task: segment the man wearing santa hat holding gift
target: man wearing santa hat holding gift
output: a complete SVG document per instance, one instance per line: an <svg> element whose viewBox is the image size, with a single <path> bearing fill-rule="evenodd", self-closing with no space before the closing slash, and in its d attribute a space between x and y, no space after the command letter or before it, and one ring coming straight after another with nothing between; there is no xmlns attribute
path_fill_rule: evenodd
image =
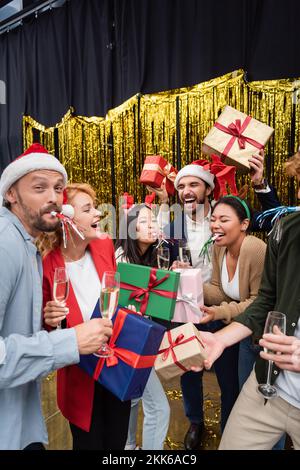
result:
<svg viewBox="0 0 300 470"><path fill-rule="evenodd" d="M59 329L49 333L41 329L42 313L42 265L40 256L35 245L35 238L42 232L52 232L60 222L52 212L60 212L63 200L63 191L67 181L66 170L58 160L47 152L40 144L33 144L25 153L8 165L1 175L0 184L0 193L3 198L3 206L0 210L0 401L0 449L43 449L43 443L47 443L47 433L41 410L40 389L40 379L51 371L72 364L79 363L79 354L90 354L97 351L102 343L106 342L112 332L110 320L94 319L70 329ZM59 304L60 309L67 313L63 305Z"/></svg>
<svg viewBox="0 0 300 470"><path fill-rule="evenodd" d="M170 249L170 259L174 267L185 266L178 260L181 246L188 245L190 253L190 263L193 268L201 268L203 282L210 281L212 270L212 264L205 259L204 263L200 255L201 249L211 237L210 222L211 209L210 198L215 187L215 177L208 168L202 166L203 161L199 160L182 168L177 174L174 184L180 201L183 206L183 212L171 224L164 227L165 237L171 241L168 245ZM201 442L201 438L204 428L202 374L194 372L187 372L181 376L181 384L186 415L191 423L184 440L184 445L187 450L197 449ZM221 390L222 427L224 427L239 391L237 376L237 371L230 365L237 362L237 350L235 345L233 348L228 348L219 360L219 367L215 368L216 373ZM279 206L280 203L273 188L269 187L263 175L264 154L262 150L259 155L254 155L249 161L251 167L250 178L261 203L263 210ZM205 325L196 325L199 330L210 331L216 331L224 327L224 323L218 320ZM167 191L154 189L160 200L165 205L168 201ZM260 230L256 222L257 212L252 219L252 231ZM264 230L270 230L271 226L264 226ZM180 325L173 323L172 328ZM164 215L161 219L165 219Z"/></svg>

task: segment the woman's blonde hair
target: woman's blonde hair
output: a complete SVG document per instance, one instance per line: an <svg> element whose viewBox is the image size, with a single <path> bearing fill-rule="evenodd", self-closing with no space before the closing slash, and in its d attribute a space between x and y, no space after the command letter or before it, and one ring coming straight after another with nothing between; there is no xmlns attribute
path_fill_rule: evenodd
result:
<svg viewBox="0 0 300 470"><path fill-rule="evenodd" d="M287 175L292 177L295 176L299 179L300 179L300 148L299 148L297 153L287 160L287 161L284 165Z"/></svg>
<svg viewBox="0 0 300 470"><path fill-rule="evenodd" d="M63 236L60 224L56 231L42 234L38 237L36 243L39 250L43 258L50 252L60 246L63 240ZM84 193L88 195L92 198L94 205L96 202L96 194L93 188L87 183L71 183L66 186L66 190L68 201L71 204L76 194L80 193Z"/></svg>

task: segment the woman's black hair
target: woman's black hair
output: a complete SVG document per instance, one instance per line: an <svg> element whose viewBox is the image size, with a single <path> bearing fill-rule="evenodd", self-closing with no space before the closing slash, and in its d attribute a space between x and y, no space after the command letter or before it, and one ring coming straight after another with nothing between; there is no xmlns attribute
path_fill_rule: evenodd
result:
<svg viewBox="0 0 300 470"><path fill-rule="evenodd" d="M152 210L149 206L145 204L138 204L131 209L123 218L121 222L120 233L125 234L126 238L116 240L116 249L122 247L125 256L130 263L144 265L148 266L157 267L157 258L156 247L157 243L156 241L151 245L148 248L145 253L142 254L139 249L138 240L130 237L128 227L136 233L137 220L141 210L146 207L147 209Z"/></svg>
<svg viewBox="0 0 300 470"><path fill-rule="evenodd" d="M250 228L253 212L248 203L244 200L242 201L238 199L240 198L230 196L226 196L219 199L212 209L212 214L217 206L220 204L225 204L231 207L235 212L241 224L245 219L249 219L249 214L248 216L245 206L244 208L244 204L247 206L250 214L250 223L246 231L246 233L248 233L252 230Z"/></svg>

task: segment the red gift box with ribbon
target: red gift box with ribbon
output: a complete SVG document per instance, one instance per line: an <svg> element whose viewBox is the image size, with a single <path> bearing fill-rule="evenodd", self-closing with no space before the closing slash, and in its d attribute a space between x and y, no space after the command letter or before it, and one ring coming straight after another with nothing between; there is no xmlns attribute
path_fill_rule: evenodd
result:
<svg viewBox="0 0 300 470"><path fill-rule="evenodd" d="M166 189L169 195L174 195L175 193L174 182L177 174L177 170L160 155L153 155L151 156L146 156L144 163L143 169L140 178L140 182L154 188L160 188L164 180L166 183Z"/></svg>
<svg viewBox="0 0 300 470"><path fill-rule="evenodd" d="M155 370L161 377L167 380L177 376L180 376L189 370L191 366L202 366L203 361L206 357L205 347L201 339L200 333L194 325L190 322L168 331L164 335L155 363Z"/></svg>
<svg viewBox="0 0 300 470"><path fill-rule="evenodd" d="M202 150L204 154L216 154L221 157L223 161L227 164L235 165L239 169L245 171L250 169L248 160L253 154L257 154L263 148L270 138L274 131L274 129L267 125L229 106L225 106L223 111L208 134L203 141Z"/></svg>

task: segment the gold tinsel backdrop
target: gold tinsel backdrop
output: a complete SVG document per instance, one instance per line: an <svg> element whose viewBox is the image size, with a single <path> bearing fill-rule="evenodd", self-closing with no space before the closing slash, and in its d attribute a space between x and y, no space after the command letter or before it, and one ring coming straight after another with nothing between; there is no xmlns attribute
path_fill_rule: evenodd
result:
<svg viewBox="0 0 300 470"><path fill-rule="evenodd" d="M144 201L145 189L138 181L146 154L161 154L177 168L181 167L195 159L201 158L201 143L225 105L228 104L275 128L275 132L266 148L266 173L270 181L276 188L283 204L295 204L296 182L287 179L282 170L283 162L297 150L299 143L300 82L288 79L257 82L245 82L243 70L239 70L192 87L145 95L138 94L116 108L109 111L106 117L90 117L76 116L73 109L69 110L60 122L53 127L46 127L29 116L23 117L23 143L25 149L34 141L40 141L51 153L55 153L67 169L71 181L87 181L96 189L100 203L117 203L118 197L126 191L134 195L136 201ZM237 180L240 186L246 182L248 177L240 175ZM250 202L254 202L250 191Z"/></svg>

